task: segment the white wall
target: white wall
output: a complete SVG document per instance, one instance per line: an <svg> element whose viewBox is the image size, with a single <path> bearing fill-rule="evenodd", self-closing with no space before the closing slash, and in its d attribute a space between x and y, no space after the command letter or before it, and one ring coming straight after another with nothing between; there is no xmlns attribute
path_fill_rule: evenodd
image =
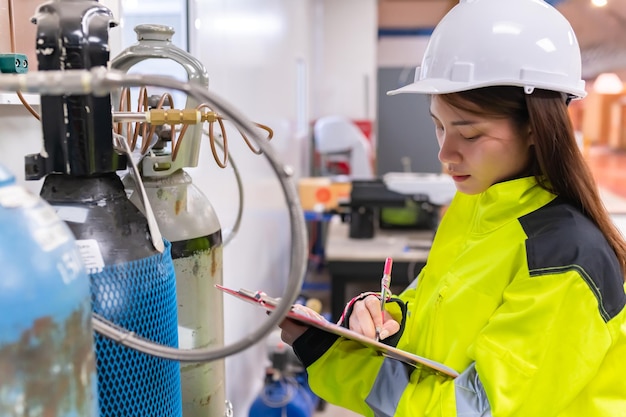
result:
<svg viewBox="0 0 626 417"><path fill-rule="evenodd" d="M282 161L298 169L308 134L309 104L309 70L311 62L311 19L313 2L308 0L223 0L208 3L195 1L190 11L192 26L190 41L191 53L203 62L209 74L209 89L235 106L253 121L267 125L274 130L273 145ZM244 215L239 234L224 250L224 284L234 288L262 289L272 295L281 295L288 276L290 244L286 205L278 183L265 159L250 152L237 132L230 129L228 137L230 151L241 172L244 185ZM265 341L260 341L254 347L226 359L226 376L227 398L233 402L236 417L247 416L249 406L260 391L268 362ZM200 167L189 170L195 182L208 195L218 214L224 230L233 224L238 202L236 185L231 169L220 170L213 161L207 142L201 148ZM225 300L225 340L227 344L246 336L268 318L258 310L228 296Z"/></svg>
<svg viewBox="0 0 626 417"><path fill-rule="evenodd" d="M317 84L313 97L314 101L313 114L315 118L327 115L338 114L354 119L374 119L376 114L376 63L377 41L377 0L325 0L321 6L321 25L317 27L315 33L317 39L313 65L313 75Z"/></svg>
<svg viewBox="0 0 626 417"><path fill-rule="evenodd" d="M121 32L120 28L114 28L109 31L109 38L110 56L113 57L119 53L122 49ZM119 25L121 22L121 0L98 0L102 5L110 9L113 15L115 20Z"/></svg>
<svg viewBox="0 0 626 417"><path fill-rule="evenodd" d="M39 121L32 116L19 102L16 95L12 94L3 94L3 103L11 102L13 104L0 104L0 123L2 127L2 138L0 141L0 162L15 175L17 181L28 189L34 193L39 194L43 180L35 181L25 181L24 168L24 159L25 155L30 154L39 153L43 147L41 125ZM34 105L35 110L39 111L39 105Z"/></svg>

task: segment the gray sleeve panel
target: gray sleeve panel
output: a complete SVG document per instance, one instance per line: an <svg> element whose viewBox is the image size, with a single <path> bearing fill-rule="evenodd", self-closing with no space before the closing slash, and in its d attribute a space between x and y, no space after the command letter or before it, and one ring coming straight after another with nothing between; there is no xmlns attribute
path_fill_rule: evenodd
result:
<svg viewBox="0 0 626 417"><path fill-rule="evenodd" d="M464 372L455 379L455 392L457 417L491 417L491 407L478 374L476 370L473 362Z"/></svg>
<svg viewBox="0 0 626 417"><path fill-rule="evenodd" d="M393 417L400 399L406 388L409 382L411 368L399 361L392 359L386 358L383 363L377 376L371 391L365 401L372 410L376 417Z"/></svg>

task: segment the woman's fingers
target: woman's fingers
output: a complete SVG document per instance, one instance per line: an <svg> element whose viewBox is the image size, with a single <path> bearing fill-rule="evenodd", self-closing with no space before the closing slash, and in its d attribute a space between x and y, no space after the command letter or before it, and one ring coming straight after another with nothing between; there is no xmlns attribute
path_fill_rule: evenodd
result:
<svg viewBox="0 0 626 417"><path fill-rule="evenodd" d="M369 296L359 301L354 304L349 323L349 328L354 331L371 338L376 338L376 334L377 328L380 332L379 336L381 340L398 332L400 328L399 323L394 320L389 313L385 311L383 316L381 309L380 300L374 296Z"/></svg>
<svg viewBox="0 0 626 417"><path fill-rule="evenodd" d="M397 333L400 329L400 324L392 318L388 312L385 312L385 317L381 332L380 333L380 339L383 340L390 336Z"/></svg>
<svg viewBox="0 0 626 417"><path fill-rule="evenodd" d="M380 340L384 339L398 332L401 326L391 316L388 312L381 312L380 300L375 296L367 296L365 299L355 302L349 321L349 329L372 339L376 338L378 329ZM279 326L282 330L281 335L281 339L286 343L290 345L307 330L308 326L304 326L293 320L289 319L285 319ZM323 316L303 306L299 306L294 310L298 313L315 319L324 320Z"/></svg>
<svg viewBox="0 0 626 417"><path fill-rule="evenodd" d="M367 337L374 338L376 337L376 329L382 329L382 315L380 309L380 302L376 296L369 296L359 301L354 304L352 313L350 319L349 328Z"/></svg>
<svg viewBox="0 0 626 417"><path fill-rule="evenodd" d="M321 321L327 321L322 315L318 313L314 310L306 306L299 304L294 304L292 307L292 311L299 314L304 315L310 318Z"/></svg>
<svg viewBox="0 0 626 417"><path fill-rule="evenodd" d="M291 346L295 341L299 337L308 329L308 326L304 326L291 319L285 319L278 325L281 329L281 339L286 343Z"/></svg>

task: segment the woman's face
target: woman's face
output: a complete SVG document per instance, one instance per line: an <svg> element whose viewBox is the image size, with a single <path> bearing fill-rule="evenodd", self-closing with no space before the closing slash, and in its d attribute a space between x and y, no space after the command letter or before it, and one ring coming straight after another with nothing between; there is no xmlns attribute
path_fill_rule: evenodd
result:
<svg viewBox="0 0 626 417"><path fill-rule="evenodd" d="M453 107L434 95L431 101L430 111L436 128L436 134L440 149L438 158L445 166L455 183L457 190L466 194L479 194L495 183L514 178L522 174L528 165L532 141L530 133L521 137L514 130L512 121L508 119L487 118L483 116L477 116Z"/></svg>

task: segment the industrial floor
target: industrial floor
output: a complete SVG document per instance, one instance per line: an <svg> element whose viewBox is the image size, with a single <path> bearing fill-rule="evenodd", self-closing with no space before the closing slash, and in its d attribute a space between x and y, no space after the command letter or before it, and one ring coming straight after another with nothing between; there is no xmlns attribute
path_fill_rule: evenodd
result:
<svg viewBox="0 0 626 417"><path fill-rule="evenodd" d="M622 231L626 236L626 151L620 151L612 150L602 146L588 148L584 153L598 185L605 205ZM311 263L312 267L307 280L310 289L304 292L307 296L319 298L325 311L330 301L328 296L329 292L328 288L329 277L322 265L317 264L318 259L312 258ZM315 412L314 417L354 417L359 415L348 410L329 404L325 404L322 411Z"/></svg>

